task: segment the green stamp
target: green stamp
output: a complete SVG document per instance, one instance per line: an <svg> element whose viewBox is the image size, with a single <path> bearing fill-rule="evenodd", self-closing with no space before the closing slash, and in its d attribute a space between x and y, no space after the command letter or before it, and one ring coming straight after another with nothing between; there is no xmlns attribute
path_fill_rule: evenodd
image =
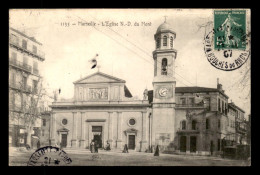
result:
<svg viewBox="0 0 260 175"><path fill-rule="evenodd" d="M215 50L226 49L232 49L245 50L246 48L246 10L214 10L214 48Z"/></svg>

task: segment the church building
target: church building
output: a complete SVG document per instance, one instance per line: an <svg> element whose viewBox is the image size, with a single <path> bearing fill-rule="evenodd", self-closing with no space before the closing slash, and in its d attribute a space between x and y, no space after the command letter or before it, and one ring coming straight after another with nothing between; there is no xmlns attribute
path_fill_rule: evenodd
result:
<svg viewBox="0 0 260 175"><path fill-rule="evenodd" d="M135 100L125 84L124 80L99 72L93 74L74 82L74 99L69 101L57 101L52 104L51 124L51 139L52 145L58 144L62 147L83 148L88 148L92 140L97 141L100 147L104 147L108 142L111 146L112 149L122 149L126 143L131 150L146 151L148 140L148 120L150 113L148 109L150 105L147 98L146 100Z"/></svg>
<svg viewBox="0 0 260 175"><path fill-rule="evenodd" d="M154 67L153 90L149 91L146 89L142 100L138 100L134 99L128 89L124 80L106 74L99 71L93 74L74 82L74 99L65 101L56 101L51 105L52 109L51 116L51 145L59 144L63 147L80 148L89 148L91 140L98 141L100 147L104 147L107 142L110 143L112 149L122 149L126 143L130 150L141 151L146 151L159 145L161 151L173 151L181 153L207 154L221 152L221 139L225 138L225 128L227 117L228 96L225 94L221 84L217 83L217 88L195 87L176 87L175 70L175 60L177 57L177 51L174 47L174 41L177 35L166 21L159 26L154 36L155 42L155 49L153 53Z"/></svg>

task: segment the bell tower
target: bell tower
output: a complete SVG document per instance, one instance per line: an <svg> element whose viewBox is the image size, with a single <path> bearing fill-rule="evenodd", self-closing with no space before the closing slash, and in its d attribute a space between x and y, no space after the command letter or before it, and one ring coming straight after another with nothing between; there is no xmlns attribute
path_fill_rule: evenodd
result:
<svg viewBox="0 0 260 175"><path fill-rule="evenodd" d="M152 140L152 144L156 146L156 145L160 145L161 148L168 148L173 141L175 136L175 88L176 84L175 77L175 60L178 52L174 48L174 41L176 37L176 34L168 23L167 23L165 18L164 23L159 26L154 36L155 42L155 50L153 51L154 67L153 90L153 104L152 111L153 109Z"/></svg>

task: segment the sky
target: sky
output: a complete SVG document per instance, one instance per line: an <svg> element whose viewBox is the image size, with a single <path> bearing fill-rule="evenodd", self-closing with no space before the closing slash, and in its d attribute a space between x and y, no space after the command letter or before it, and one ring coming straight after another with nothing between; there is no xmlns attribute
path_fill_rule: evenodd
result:
<svg viewBox="0 0 260 175"><path fill-rule="evenodd" d="M144 89L152 90L153 72L153 62L152 53L155 49L154 35L159 25L166 20L172 27L176 34L176 38L174 42L174 47L177 51L177 57L175 61L175 74L177 87L190 86L195 86L217 88L217 77L222 85L225 92L229 97L229 102L233 101L238 106L246 111L246 116L250 114L251 102L251 96L248 96L251 84L249 83L245 89L237 84L250 64L249 60L241 68L231 71L223 71L215 68L208 62L204 52L204 45L203 45L205 30L199 26L213 19L213 14L211 9L200 9L57 9L16 9L10 11L10 16L9 20L10 26L21 31L30 36L34 37L43 44L42 52L45 52L45 60L39 69L44 79L45 85L51 93L54 89L61 89L61 98L73 98L74 94L74 87L73 82L84 77L97 72L97 68L92 69L89 60L98 54L98 58L99 71L122 79L126 80L126 84L132 95L142 99ZM96 22L96 26L84 26L80 24L88 22L92 24ZM131 23L131 26L120 26L121 22L125 24ZM105 26L108 22L111 26ZM139 26L134 25L137 22Z"/></svg>

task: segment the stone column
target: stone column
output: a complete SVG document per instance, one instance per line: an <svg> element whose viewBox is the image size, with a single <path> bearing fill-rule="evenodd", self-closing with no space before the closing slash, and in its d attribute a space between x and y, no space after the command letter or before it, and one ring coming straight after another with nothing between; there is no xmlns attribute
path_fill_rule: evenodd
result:
<svg viewBox="0 0 260 175"><path fill-rule="evenodd" d="M122 125L121 127L122 123L122 112L117 112L117 142L116 140L117 144L117 148L121 149L122 147L122 127L121 129Z"/></svg>
<svg viewBox="0 0 260 175"><path fill-rule="evenodd" d="M189 154L190 154L190 136L188 134L186 137L187 141L186 139L186 153Z"/></svg>
<svg viewBox="0 0 260 175"><path fill-rule="evenodd" d="M74 149L77 145L77 141L76 143L77 139L77 113L76 112L72 112L73 116L73 124L72 137L71 144L72 142L72 146Z"/></svg>
<svg viewBox="0 0 260 175"><path fill-rule="evenodd" d="M56 138L55 140L56 132L56 114L54 113L52 113L51 118L51 144L53 147L56 143Z"/></svg>
<svg viewBox="0 0 260 175"><path fill-rule="evenodd" d="M84 125L85 127L84 122L85 124L84 120L85 112L81 112L81 137L80 144L80 148L85 148L85 130L83 129L85 129Z"/></svg>
<svg viewBox="0 0 260 175"><path fill-rule="evenodd" d="M90 124L88 124L88 141L89 139L88 147L89 147L91 142L93 138L92 131L92 125Z"/></svg>
<svg viewBox="0 0 260 175"><path fill-rule="evenodd" d="M108 141L110 145L111 149L113 146L112 142L113 144L113 137L112 139L113 134L111 133L113 133L112 122L112 118L113 112L108 112L109 116L108 117Z"/></svg>
<svg viewBox="0 0 260 175"><path fill-rule="evenodd" d="M142 134L141 147L140 151L145 151L146 148L147 150L147 134L146 130L147 132L147 126L146 128L147 124L146 121L147 121L146 119L147 115L146 117L147 112L145 111L146 112L142 112Z"/></svg>

